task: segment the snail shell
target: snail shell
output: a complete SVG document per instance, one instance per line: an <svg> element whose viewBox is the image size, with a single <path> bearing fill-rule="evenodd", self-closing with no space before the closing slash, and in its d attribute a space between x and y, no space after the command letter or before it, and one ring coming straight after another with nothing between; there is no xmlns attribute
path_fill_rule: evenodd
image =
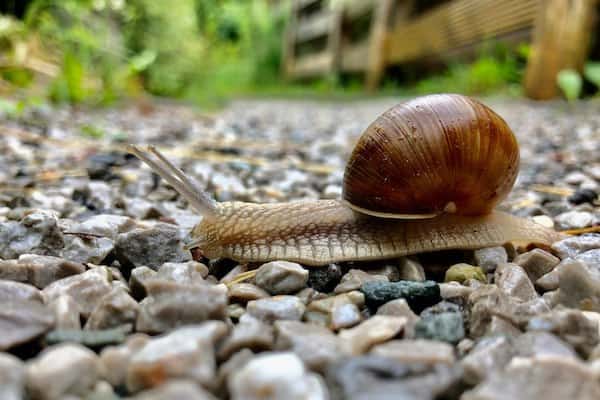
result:
<svg viewBox="0 0 600 400"><path fill-rule="evenodd" d="M488 107L473 99L460 95L442 94L422 97L394 106L376 119L361 136L348 162L344 177L343 199L353 208L363 213L384 217L409 218L432 217L447 211L462 215L481 215L489 213L510 191L517 176L519 164L519 150L515 136L504 120Z"/></svg>

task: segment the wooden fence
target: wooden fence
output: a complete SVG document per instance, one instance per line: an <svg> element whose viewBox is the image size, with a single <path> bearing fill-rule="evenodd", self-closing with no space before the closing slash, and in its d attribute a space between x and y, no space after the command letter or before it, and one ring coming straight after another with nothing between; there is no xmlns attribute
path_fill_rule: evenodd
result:
<svg viewBox="0 0 600 400"><path fill-rule="evenodd" d="M563 68L581 69L585 60L599 3L594 0L452 0L422 12L418 11L417 0L351 0L332 2L325 0L295 0L292 4L284 48L284 73L291 78L310 77L342 72L364 73L367 87L372 89L378 85L387 67L430 57L443 57L471 53L488 39L512 43L531 42L531 52L527 67L524 85L527 96L538 99L552 98L558 93L555 82L556 74Z"/></svg>

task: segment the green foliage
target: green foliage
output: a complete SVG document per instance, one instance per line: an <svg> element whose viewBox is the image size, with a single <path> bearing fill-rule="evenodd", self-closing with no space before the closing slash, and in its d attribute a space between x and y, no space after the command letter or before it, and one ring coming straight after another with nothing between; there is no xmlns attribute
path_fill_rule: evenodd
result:
<svg viewBox="0 0 600 400"><path fill-rule="evenodd" d="M594 84L596 88L600 91L600 62L590 62L585 65L584 70L584 75L587 80Z"/></svg>
<svg viewBox="0 0 600 400"><path fill-rule="evenodd" d="M564 94L568 101L572 101L576 100L580 96L582 88L583 82L580 74L576 71L572 69L568 69L562 70L557 74L557 84Z"/></svg>

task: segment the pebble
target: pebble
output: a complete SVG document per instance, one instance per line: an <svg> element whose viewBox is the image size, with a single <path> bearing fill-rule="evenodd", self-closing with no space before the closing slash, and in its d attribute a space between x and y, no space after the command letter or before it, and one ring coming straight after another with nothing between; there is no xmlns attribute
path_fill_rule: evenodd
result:
<svg viewBox="0 0 600 400"><path fill-rule="evenodd" d="M131 327L135 323L139 308L138 304L125 290L120 287L113 287L109 293L100 298L98 304L91 313L85 325L85 330L97 330L113 328L129 324Z"/></svg>
<svg viewBox="0 0 600 400"><path fill-rule="evenodd" d="M584 263L574 260L568 264L568 268L562 268L559 273L559 285L556 301L565 306L573 308L599 312L600 310L600 280L596 275L591 273L588 267Z"/></svg>
<svg viewBox="0 0 600 400"><path fill-rule="evenodd" d="M54 322L53 317L46 307L37 301L17 300L8 300L2 302L0 309L0 351L6 350L29 341L38 337L48 331L52 326Z"/></svg>
<svg viewBox="0 0 600 400"><path fill-rule="evenodd" d="M342 329L350 328L356 325L361 322L362 318L360 311L356 305L352 303L346 303L348 304L343 304L336 307L332 310L330 318L330 328L336 331Z"/></svg>
<svg viewBox="0 0 600 400"><path fill-rule="evenodd" d="M420 281L425 281L426 279L425 272L423 266L415 259L407 257L402 257L399 261L398 268L399 272L399 276L397 280Z"/></svg>
<svg viewBox="0 0 600 400"><path fill-rule="evenodd" d="M48 333L45 338L46 343L50 345L62 343L66 342L71 343L77 343L92 348L101 348L109 345L118 344L124 342L126 337L126 330L122 328L112 328L114 329L98 330L54 330Z"/></svg>
<svg viewBox="0 0 600 400"><path fill-rule="evenodd" d="M343 276L339 284L334 288L334 293L338 294L360 289L364 283L369 282L388 282L388 278L383 275L374 275L362 270L356 269L351 269L345 274Z"/></svg>
<svg viewBox="0 0 600 400"><path fill-rule="evenodd" d="M521 357L556 357L577 359L577 355L573 348L555 335L544 331L530 331L519 336L514 339L515 351Z"/></svg>
<svg viewBox="0 0 600 400"><path fill-rule="evenodd" d="M251 301L247 303L247 312L254 317L265 322L270 323L276 320L300 320L302 317L306 308L300 299L295 296L282 295L270 297Z"/></svg>
<svg viewBox="0 0 600 400"><path fill-rule="evenodd" d="M215 398L211 393L205 390L196 383L190 380L185 380L175 379L156 388L143 391L135 396L130 398L132 400L176 400L180 399L191 400L214 400Z"/></svg>
<svg viewBox="0 0 600 400"><path fill-rule="evenodd" d="M352 291L332 296L315 300L309 303L308 310L312 310L321 312L329 315L335 308L341 305L346 304L354 304L361 309L365 303L365 298L364 294L358 291Z"/></svg>
<svg viewBox="0 0 600 400"><path fill-rule="evenodd" d="M580 229L593 225L597 220L592 213L588 212L580 211L568 211L558 215L554 218L556 223L556 230Z"/></svg>
<svg viewBox="0 0 600 400"><path fill-rule="evenodd" d="M76 330L81 329L81 318L78 304L75 301L71 296L64 294L66 295L60 295L48 303L48 307L53 313L55 322L54 327L55 329L64 330Z"/></svg>
<svg viewBox="0 0 600 400"><path fill-rule="evenodd" d="M568 399L591 400L600 398L600 383L594 378L590 369L584 364L576 360L556 358L536 358L532 359L524 359L512 362L503 373L493 375L482 383L463 395L460 399L467 400L507 400L514 399L545 400L559 400Z"/></svg>
<svg viewBox="0 0 600 400"><path fill-rule="evenodd" d="M264 298L269 297L269 293L257 286L253 284L247 283L238 283L229 287L228 295L230 302L237 302L246 303L249 301L256 300Z"/></svg>
<svg viewBox="0 0 600 400"><path fill-rule="evenodd" d="M408 304L404 298L398 299L392 300L379 307L376 314L379 315L385 315L403 317L407 318L407 322L404 331L404 338L414 338L414 327L415 323L419 320L419 316L416 315L410 308Z"/></svg>
<svg viewBox="0 0 600 400"><path fill-rule="evenodd" d="M554 243L551 247L553 251L559 258L564 259L568 257L575 257L579 254L588 250L600 248L600 234L585 234L578 236L572 236Z"/></svg>
<svg viewBox="0 0 600 400"><path fill-rule="evenodd" d="M23 254L33 254L58 256L64 245L63 235L58 225L58 220L56 216L49 212L36 210L24 216L19 222L14 221L0 222L0 258L7 259L16 259Z"/></svg>
<svg viewBox="0 0 600 400"><path fill-rule="evenodd" d="M474 348L459 362L464 371L464 378L465 382L471 385L475 385L486 380L486 379L503 371L516 353L514 345L509 337L505 336L493 336L481 338L476 344Z"/></svg>
<svg viewBox="0 0 600 400"><path fill-rule="evenodd" d="M446 283L439 283L440 290L440 294L442 299L457 299L455 298L463 299L467 299L474 289L473 287L463 285L457 282L450 282Z"/></svg>
<svg viewBox="0 0 600 400"><path fill-rule="evenodd" d="M513 263L500 264L495 272L494 278L495 282L499 289L509 296L514 297L524 302L536 299L538 296L532 283L524 269L518 265Z"/></svg>
<svg viewBox="0 0 600 400"><path fill-rule="evenodd" d="M497 246L495 247L491 247L479 249L474 251L474 260L476 265L480 267L486 273L490 273L494 272L497 266L504 263L508 262L508 256L507 252L505 248L501 246Z"/></svg>
<svg viewBox="0 0 600 400"><path fill-rule="evenodd" d="M371 355L342 359L328 368L326 377L333 399L356 400L379 399L422 399L453 398L451 394L459 384L462 374L460 368L442 363L431 365L416 363L401 363L389 358Z"/></svg>
<svg viewBox="0 0 600 400"><path fill-rule="evenodd" d="M257 352L271 350L274 343L274 331L273 327L247 314L241 316L239 323L235 325L230 335L224 341L220 347L218 353L219 359L224 360L228 359L231 355L244 348Z"/></svg>
<svg viewBox="0 0 600 400"><path fill-rule="evenodd" d="M102 264L107 259L108 259L114 249L114 241L105 237L97 237L81 235L65 234L64 239L64 246L61 252L61 257L72 262L85 263Z"/></svg>
<svg viewBox="0 0 600 400"><path fill-rule="evenodd" d="M16 357L6 353L0 353L0 399L5 400L20 400L25 398L24 390L25 384L25 367L23 362Z"/></svg>
<svg viewBox="0 0 600 400"><path fill-rule="evenodd" d="M422 315L420 320L416 322L414 329L416 339L417 338L428 339L441 341L453 344L457 344L465 335L464 324L462 314L458 312L444 312L437 314Z"/></svg>
<svg viewBox="0 0 600 400"><path fill-rule="evenodd" d="M400 317L381 315L375 315L352 328L341 330L338 335L341 347L345 354L358 355L363 354L371 349L374 345L385 342L401 334L406 325L407 321L407 317Z"/></svg>
<svg viewBox="0 0 600 400"><path fill-rule="evenodd" d="M78 305L82 316L86 318L90 315L100 298L107 294L111 291L111 286L109 280L111 273L106 267L97 267L80 274L67 277L56 281L45 287L42 292L46 302L50 302L62 295L68 295L72 297Z"/></svg>
<svg viewBox="0 0 600 400"><path fill-rule="evenodd" d="M103 236L112 240L115 240L119 234L129 231L135 228L136 226L135 220L127 216L110 214L98 214L90 217L83 221L73 228L75 232Z"/></svg>
<svg viewBox="0 0 600 400"><path fill-rule="evenodd" d="M544 275L551 271L560 263L560 259L541 249L536 249L519 255L514 261L514 263L520 265L527 273L530 279L534 282Z"/></svg>
<svg viewBox="0 0 600 400"><path fill-rule="evenodd" d="M342 276L342 268L337 264L330 264L324 267L311 267L309 270L309 277L307 282L308 286L318 291L327 293L332 291L339 282Z"/></svg>
<svg viewBox="0 0 600 400"><path fill-rule="evenodd" d="M470 279L474 279L486 283L487 279L482 269L479 267L464 263L458 263L460 264L455 264L449 267L445 274L444 282L449 282L453 281L457 282L462 283Z"/></svg>
<svg viewBox="0 0 600 400"><path fill-rule="evenodd" d="M99 356L99 360L103 379L115 387L121 389L125 387L128 367L132 356L145 346L150 338L146 334L139 334L129 335L124 344L117 346L108 346L103 348Z"/></svg>
<svg viewBox="0 0 600 400"><path fill-rule="evenodd" d="M131 270L131 274L129 278L129 286L133 297L139 300L143 299L147 294L145 284L147 281L155 279L157 275L156 271L150 268L145 266L140 266L142 267L137 267Z"/></svg>
<svg viewBox="0 0 600 400"><path fill-rule="evenodd" d="M300 358L293 353L287 352L280 353L266 353L255 357L239 370L232 373L228 380L228 385L232 400L262 400L266 398L272 399L301 400L325 400L329 398L327 389L319 376L306 370Z"/></svg>
<svg viewBox="0 0 600 400"><path fill-rule="evenodd" d="M427 365L443 364L452 365L455 361L454 349L452 345L439 341L419 339L413 340L394 340L374 346L369 353L377 356L386 357L405 364L419 363Z"/></svg>
<svg viewBox="0 0 600 400"><path fill-rule="evenodd" d="M360 289L365 296L365 303L371 310L375 310L380 306L391 300L399 298L405 298L411 308L417 313L428 307L441 301L440 290L439 285L433 281L416 282L412 281L386 282L366 282Z"/></svg>
<svg viewBox="0 0 600 400"><path fill-rule="evenodd" d="M115 249L118 258L122 265L146 266L156 269L165 263L170 262L174 262L178 263L190 260L190 253L183 250L183 239L179 230L174 225L164 224L158 224L151 228L137 228L127 232L119 234L116 240Z"/></svg>
<svg viewBox="0 0 600 400"><path fill-rule="evenodd" d="M85 272L85 266L80 263L71 262L58 257L29 254L23 254L16 260L12 260L0 261L0 279L6 279L29 283L41 289L58 280L69 276L79 274Z"/></svg>
<svg viewBox="0 0 600 400"><path fill-rule="evenodd" d="M312 370L322 372L334 361L341 357L340 342L337 336L332 333L329 329L313 324L294 321L279 320L274 323L276 338L275 348L278 350L289 350L293 352L303 361L306 366Z"/></svg>
<svg viewBox="0 0 600 400"><path fill-rule="evenodd" d="M29 364L26 371L27 389L32 399L43 400L57 400L69 395L76 396L83 396L90 390L99 378L100 372L98 358L94 352L80 345L74 344L63 344L47 348L44 352Z"/></svg>
<svg viewBox="0 0 600 400"><path fill-rule="evenodd" d="M141 332L156 333L164 332L184 325L200 323L210 319L221 320L227 317L227 290L225 285L212 285L208 284L194 285L182 284L170 281L152 280L145 284L149 295L141 302L136 323L136 329Z"/></svg>
<svg viewBox="0 0 600 400"><path fill-rule="evenodd" d="M216 364L214 350L214 345L227 334L228 329L225 323L220 321L210 321L199 325L191 325L177 329L164 336L150 339L144 346L131 357L127 372L127 388L133 392L146 388L156 387L166 382L170 379L190 379L206 386L211 384L216 376Z"/></svg>
<svg viewBox="0 0 600 400"><path fill-rule="evenodd" d="M576 256L575 259L583 262L592 270L594 274L600 278L600 248L598 249L594 249L586 251Z"/></svg>
<svg viewBox="0 0 600 400"><path fill-rule="evenodd" d="M41 303L42 299L41 292L35 287L31 285L19 282L10 281L4 280L0 280L0 303L11 300L18 301L22 300L37 301Z"/></svg>
<svg viewBox="0 0 600 400"><path fill-rule="evenodd" d="M168 262L163 264L158 270L155 278L162 279L184 284L199 284L204 283L204 279L208 274L208 267L201 263L194 261L189 261L180 263Z"/></svg>
<svg viewBox="0 0 600 400"><path fill-rule="evenodd" d="M259 267L254 278L256 285L273 295L280 295L294 293L306 287L309 275L308 270L304 269L300 264L284 261L273 261L264 264Z"/></svg>

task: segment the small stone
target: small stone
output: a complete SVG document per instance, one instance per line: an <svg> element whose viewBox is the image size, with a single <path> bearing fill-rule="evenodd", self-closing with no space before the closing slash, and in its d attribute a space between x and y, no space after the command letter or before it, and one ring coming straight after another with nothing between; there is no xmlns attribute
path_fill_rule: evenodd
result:
<svg viewBox="0 0 600 400"><path fill-rule="evenodd" d="M414 338L414 326L419 319L419 318L410 308L404 298L398 299L392 300L379 307L376 314L379 315L385 315L403 317L407 317L407 322L404 331L404 338Z"/></svg>
<svg viewBox="0 0 600 400"><path fill-rule="evenodd" d="M343 304L355 304L358 308L362 308L365 303L365 298L364 294L358 291L350 291L352 292L343 293L335 296L331 296L326 298L312 301L308 306L308 309L321 312L325 314L331 314L333 309Z"/></svg>
<svg viewBox="0 0 600 400"><path fill-rule="evenodd" d="M504 336L512 338L518 336L522 334L521 330L518 328L511 322L507 319L497 316L493 315L490 319L487 328L486 335L491 337L496 336Z"/></svg>
<svg viewBox="0 0 600 400"><path fill-rule="evenodd" d="M330 264L325 267L311 267L309 270L308 286L320 292L328 293L332 291L339 282L342 276L342 270L340 266L336 264Z"/></svg>
<svg viewBox="0 0 600 400"><path fill-rule="evenodd" d="M218 352L219 359L224 360L228 359L234 353L244 348L247 348L253 351L258 352L272 349L274 341L274 332L273 327L246 314L241 317L239 322L233 329L230 335L225 339Z"/></svg>
<svg viewBox="0 0 600 400"><path fill-rule="evenodd" d="M554 220L550 217L546 215L537 215L532 217L531 216L531 220L536 223L550 229L554 229Z"/></svg>
<svg viewBox="0 0 600 400"><path fill-rule="evenodd" d="M284 352L282 353L267 353L254 358L239 370L231 374L228 381L228 385L232 400L261 400L267 397L273 399L306 400L325 400L329 398L327 389L318 375L306 371L302 361L293 353Z"/></svg>
<svg viewBox="0 0 600 400"><path fill-rule="evenodd" d="M269 297L269 293L268 293L257 286L250 283L236 283L229 288L229 292L227 293L229 297L229 301L238 301L242 303L246 303L252 300L264 299L265 297Z"/></svg>
<svg viewBox="0 0 600 400"><path fill-rule="evenodd" d="M315 290L312 288L308 287L295 294L304 304L308 304L314 301L327 298L329 296L326 294Z"/></svg>
<svg viewBox="0 0 600 400"><path fill-rule="evenodd" d="M386 277L388 281L396 281L400 280L400 272L397 266L392 264L387 264L380 267L372 269L370 267L366 272L372 275L378 276L382 276Z"/></svg>
<svg viewBox="0 0 600 400"><path fill-rule="evenodd" d="M131 292L133 297L137 299L143 299L147 294L145 284L148 281L156 278L157 272L145 266L141 266L131 270L131 274L129 280L129 284Z"/></svg>
<svg viewBox="0 0 600 400"><path fill-rule="evenodd" d="M422 339L410 340L394 340L372 347L371 354L378 356L390 358L405 364L420 363L427 365L433 365L441 363L450 365L455 362L454 349L450 344L442 342Z"/></svg>
<svg viewBox="0 0 600 400"><path fill-rule="evenodd" d="M245 308L242 305L235 303L227 305L227 314L230 319L235 320L239 320L246 312Z"/></svg>
<svg viewBox="0 0 600 400"><path fill-rule="evenodd" d="M38 288L42 289L51 283L65 277L82 273L85 271L85 265L65 260L61 258L50 256L43 256L31 254L22 254L16 262L14 260L0 261L0 279L7 279L30 283Z"/></svg>
<svg viewBox="0 0 600 400"><path fill-rule="evenodd" d="M117 328L112 329L100 330L55 330L48 333L45 338L46 343L52 345L66 342L73 343L77 343L92 348L101 348L110 345L119 344L125 341L126 333L123 329Z"/></svg>
<svg viewBox="0 0 600 400"><path fill-rule="evenodd" d="M99 299L99 304L94 308L87 321L85 327L86 330L99 330L117 327L128 324L134 325L139 308L138 303L123 289L119 287L115 287L108 293Z"/></svg>
<svg viewBox="0 0 600 400"><path fill-rule="evenodd" d="M499 265L495 272L495 282L499 289L501 290L509 296L514 297L522 301L527 301L536 299L538 296L532 283L524 269L517 264L509 263Z"/></svg>
<svg viewBox="0 0 600 400"><path fill-rule="evenodd" d="M32 398L43 400L58 400L68 395L81 396L86 394L96 382L100 373L98 359L95 353L85 347L74 344L63 344L48 348L27 366L27 388Z"/></svg>
<svg viewBox="0 0 600 400"><path fill-rule="evenodd" d="M77 330L81 329L81 321L79 307L70 295L60 295L51 301L48 306L53 312L55 321L54 328L60 330Z"/></svg>
<svg viewBox="0 0 600 400"><path fill-rule="evenodd" d="M108 346L103 348L100 354L100 362L102 374L102 378L110 383L113 387L124 387L127 375L127 371L131 357L147 344L149 337L144 334L135 334L128 337L124 344L117 346Z"/></svg>
<svg viewBox="0 0 600 400"><path fill-rule="evenodd" d="M392 359L373 355L357 357L340 360L328 368L327 375L328 386L334 399L355 400L378 399L429 399L456 398L452 395L460 382L463 373L459 368L441 363L433 365L418 363L407 364L398 362Z"/></svg>
<svg viewBox="0 0 600 400"><path fill-rule="evenodd" d="M130 398L132 400L176 400L180 399L191 400L214 400L215 397L193 381L185 380L173 380L167 382L159 387L141 392L135 396Z"/></svg>
<svg viewBox="0 0 600 400"><path fill-rule="evenodd" d="M300 320L306 308L300 299L294 296L280 295L248 302L247 307L247 312L254 317L260 320L270 323L276 320Z"/></svg>
<svg viewBox="0 0 600 400"><path fill-rule="evenodd" d="M578 360L555 358L534 358L512 362L502 373L493 375L472 390L464 394L460 399L467 400L504 400L519 399L542 400L559 400L568 399L591 400L600 398L600 383L594 379L591 370Z"/></svg>
<svg viewBox="0 0 600 400"><path fill-rule="evenodd" d="M232 374L242 368L254 357L254 353L248 349L244 349L234 354L226 361L220 364L217 374L217 378L213 386L218 388L213 392L221 398L228 398L229 394L227 390L226 382Z"/></svg>
<svg viewBox="0 0 600 400"><path fill-rule="evenodd" d="M32 254L58 256L64 245L63 235L58 225L58 221L57 216L47 211L36 210L26 215L18 222L12 221L4 222L0 222L0 258L7 259L16 259L23 254Z"/></svg>
<svg viewBox="0 0 600 400"><path fill-rule="evenodd" d="M415 324L415 337L418 338L437 340L449 343L455 344L465 337L464 324L462 314L455 312L444 312L437 314L433 314L422 316L420 320Z"/></svg>
<svg viewBox="0 0 600 400"><path fill-rule="evenodd" d="M480 266L482 270L486 273L490 273L494 272L497 266L504 263L508 262L508 256L507 252L505 248L501 246L493 247L479 249L474 251L474 260L476 265Z"/></svg>
<svg viewBox="0 0 600 400"><path fill-rule="evenodd" d="M72 262L85 263L102 264L105 259L110 255L114 248L114 244L113 240L105 237L100 237L80 235L65 235L64 240L64 247L60 253L61 257Z"/></svg>
<svg viewBox="0 0 600 400"><path fill-rule="evenodd" d="M382 275L373 275L366 272L362 270L356 269L351 269L343 276L340 283L335 287L334 292L338 294L360 289L364 283L374 281L387 282L388 278Z"/></svg>
<svg viewBox="0 0 600 400"><path fill-rule="evenodd" d="M559 291L556 298L558 303L568 307L600 312L600 279L590 272L589 268L584 263L575 260L569 263L568 268L562 268L559 273Z"/></svg>
<svg viewBox="0 0 600 400"><path fill-rule="evenodd" d="M560 259L541 249L534 249L534 250L521 254L514 260L515 264L520 265L526 272L531 280L534 282L544 275L551 271L560 263Z"/></svg>
<svg viewBox="0 0 600 400"><path fill-rule="evenodd" d="M300 264L284 261L273 261L264 264L259 267L256 273L255 280L256 285L273 295L282 294L288 294L296 292L306 287L309 274L308 270L304 269Z"/></svg>
<svg viewBox="0 0 600 400"><path fill-rule="evenodd" d="M417 260L407 257L402 257L399 261L398 267L399 273L399 278L396 280L421 281L425 281L426 279L425 272L423 266Z"/></svg>
<svg viewBox="0 0 600 400"><path fill-rule="evenodd" d="M165 263L159 268L155 277L159 279L169 280L174 282L186 284L197 284L204 283L204 279L208 274L208 269L204 264L194 261L188 261L179 263L169 262Z"/></svg>
<svg viewBox="0 0 600 400"><path fill-rule="evenodd" d="M353 328L349 329L341 330L338 336L340 340L341 347L345 354L359 355L369 351L370 348L377 344L385 342L399 335L403 330L407 322L407 318L403 317L386 316L382 315L375 315Z"/></svg>
<svg viewBox="0 0 600 400"><path fill-rule="evenodd" d="M2 351L27 342L43 334L51 328L53 324L53 317L46 307L37 301L17 300L2 301L0 309L0 351Z"/></svg>
<svg viewBox="0 0 600 400"><path fill-rule="evenodd" d="M450 282L446 283L439 283L440 290L440 294L443 299L454 299L458 298L463 299L467 299L474 290L474 288L470 286L466 286L461 284L457 282Z"/></svg>
<svg viewBox="0 0 600 400"><path fill-rule="evenodd" d="M125 233L119 234L116 240L115 249L118 258L122 265L129 265L140 266L144 265L155 269L167 262L182 262L190 260L190 253L183 250L183 236L177 227L167 224L158 224L151 228L137 228Z"/></svg>
<svg viewBox="0 0 600 400"><path fill-rule="evenodd" d="M158 386L171 379L190 379L205 385L210 385L216 377L216 364L213 345L227 334L227 325L221 321L210 321L199 325L192 325L178 329L164 336L151 339L140 350L134 354L129 363L127 375L127 388L134 392L144 388L150 388Z"/></svg>
<svg viewBox="0 0 600 400"><path fill-rule="evenodd" d="M23 283L11 281L0 280L0 303L11 300L18 301L24 300L31 301L35 301L42 302L42 297L40 292L38 289L31 285Z"/></svg>
<svg viewBox="0 0 600 400"><path fill-rule="evenodd" d="M338 338L329 329L313 324L296 321L289 321L281 320L274 323L275 330L277 334L276 338L275 348L279 350L289 350L294 352L305 364L309 368L314 371L323 372L327 366L340 357L340 346Z"/></svg>
<svg viewBox="0 0 600 400"><path fill-rule="evenodd" d="M95 307L98 300L110 292L111 286L109 282L110 272L106 267L98 267L89 270L83 273L58 280L43 289L43 294L47 302L50 302L62 295L68 295L72 297L78 305L82 315L87 318Z"/></svg>
<svg viewBox="0 0 600 400"><path fill-rule="evenodd" d="M516 353L516 351L510 339L505 336L484 337L477 342L475 346L460 362L464 370L464 381L471 385L477 384L496 374L500 373L510 361Z"/></svg>
<svg viewBox="0 0 600 400"><path fill-rule="evenodd" d="M596 221L596 219L592 213L583 211L568 211L558 215L554 218L558 230L578 229L592 226Z"/></svg>
<svg viewBox="0 0 600 400"><path fill-rule="evenodd" d="M577 355L571 346L566 343L556 336L550 333L541 331L530 331L519 336L514 339L515 351L521 357L547 357L552 356L576 359Z"/></svg>
<svg viewBox="0 0 600 400"><path fill-rule="evenodd" d="M587 234L579 236L572 236L554 243L551 247L553 251L557 254L559 258L564 259L568 257L574 257L583 252L593 249L600 248L600 234Z"/></svg>
<svg viewBox="0 0 600 400"><path fill-rule="evenodd" d="M416 282L412 281L386 282L368 282L363 285L361 289L365 296L365 303L371 310L375 310L380 306L391 300L399 298L405 298L412 309L418 313L427 307L435 304L441 301L440 290L439 285L433 281Z"/></svg>
<svg viewBox="0 0 600 400"><path fill-rule="evenodd" d="M20 400L25 398L24 388L25 386L25 368L23 362L17 358L9 354L4 353L0 353L0 399L5 400Z"/></svg>
<svg viewBox="0 0 600 400"><path fill-rule="evenodd" d="M576 260L584 262L595 274L597 276L600 278L600 249L593 249L584 252L580 254L575 257Z"/></svg>
<svg viewBox="0 0 600 400"><path fill-rule="evenodd" d="M483 282L487 282L486 276L481 268L464 263L461 263L450 266L445 274L444 282L449 282L453 281L461 283L465 282L466 280L473 279Z"/></svg>
<svg viewBox="0 0 600 400"><path fill-rule="evenodd" d="M77 232L103 236L113 240L116 239L119 233L123 233L134 229L136 226L135 220L127 216L106 214L98 214L100 215L95 215L78 224L74 229Z"/></svg>
<svg viewBox="0 0 600 400"><path fill-rule="evenodd" d="M361 313L354 303L347 303L336 307L332 310L331 315L330 328L336 331L342 329L350 328L354 326L359 323L362 319Z"/></svg>
<svg viewBox="0 0 600 400"><path fill-rule="evenodd" d="M225 285L211 285L207 284L195 285L182 284L170 281L153 280L146 283L148 295L140 304L136 325L136 329L141 332L158 333L167 331L184 325L200 323L210 319L219 320L226 318L227 314L227 290Z"/></svg>

